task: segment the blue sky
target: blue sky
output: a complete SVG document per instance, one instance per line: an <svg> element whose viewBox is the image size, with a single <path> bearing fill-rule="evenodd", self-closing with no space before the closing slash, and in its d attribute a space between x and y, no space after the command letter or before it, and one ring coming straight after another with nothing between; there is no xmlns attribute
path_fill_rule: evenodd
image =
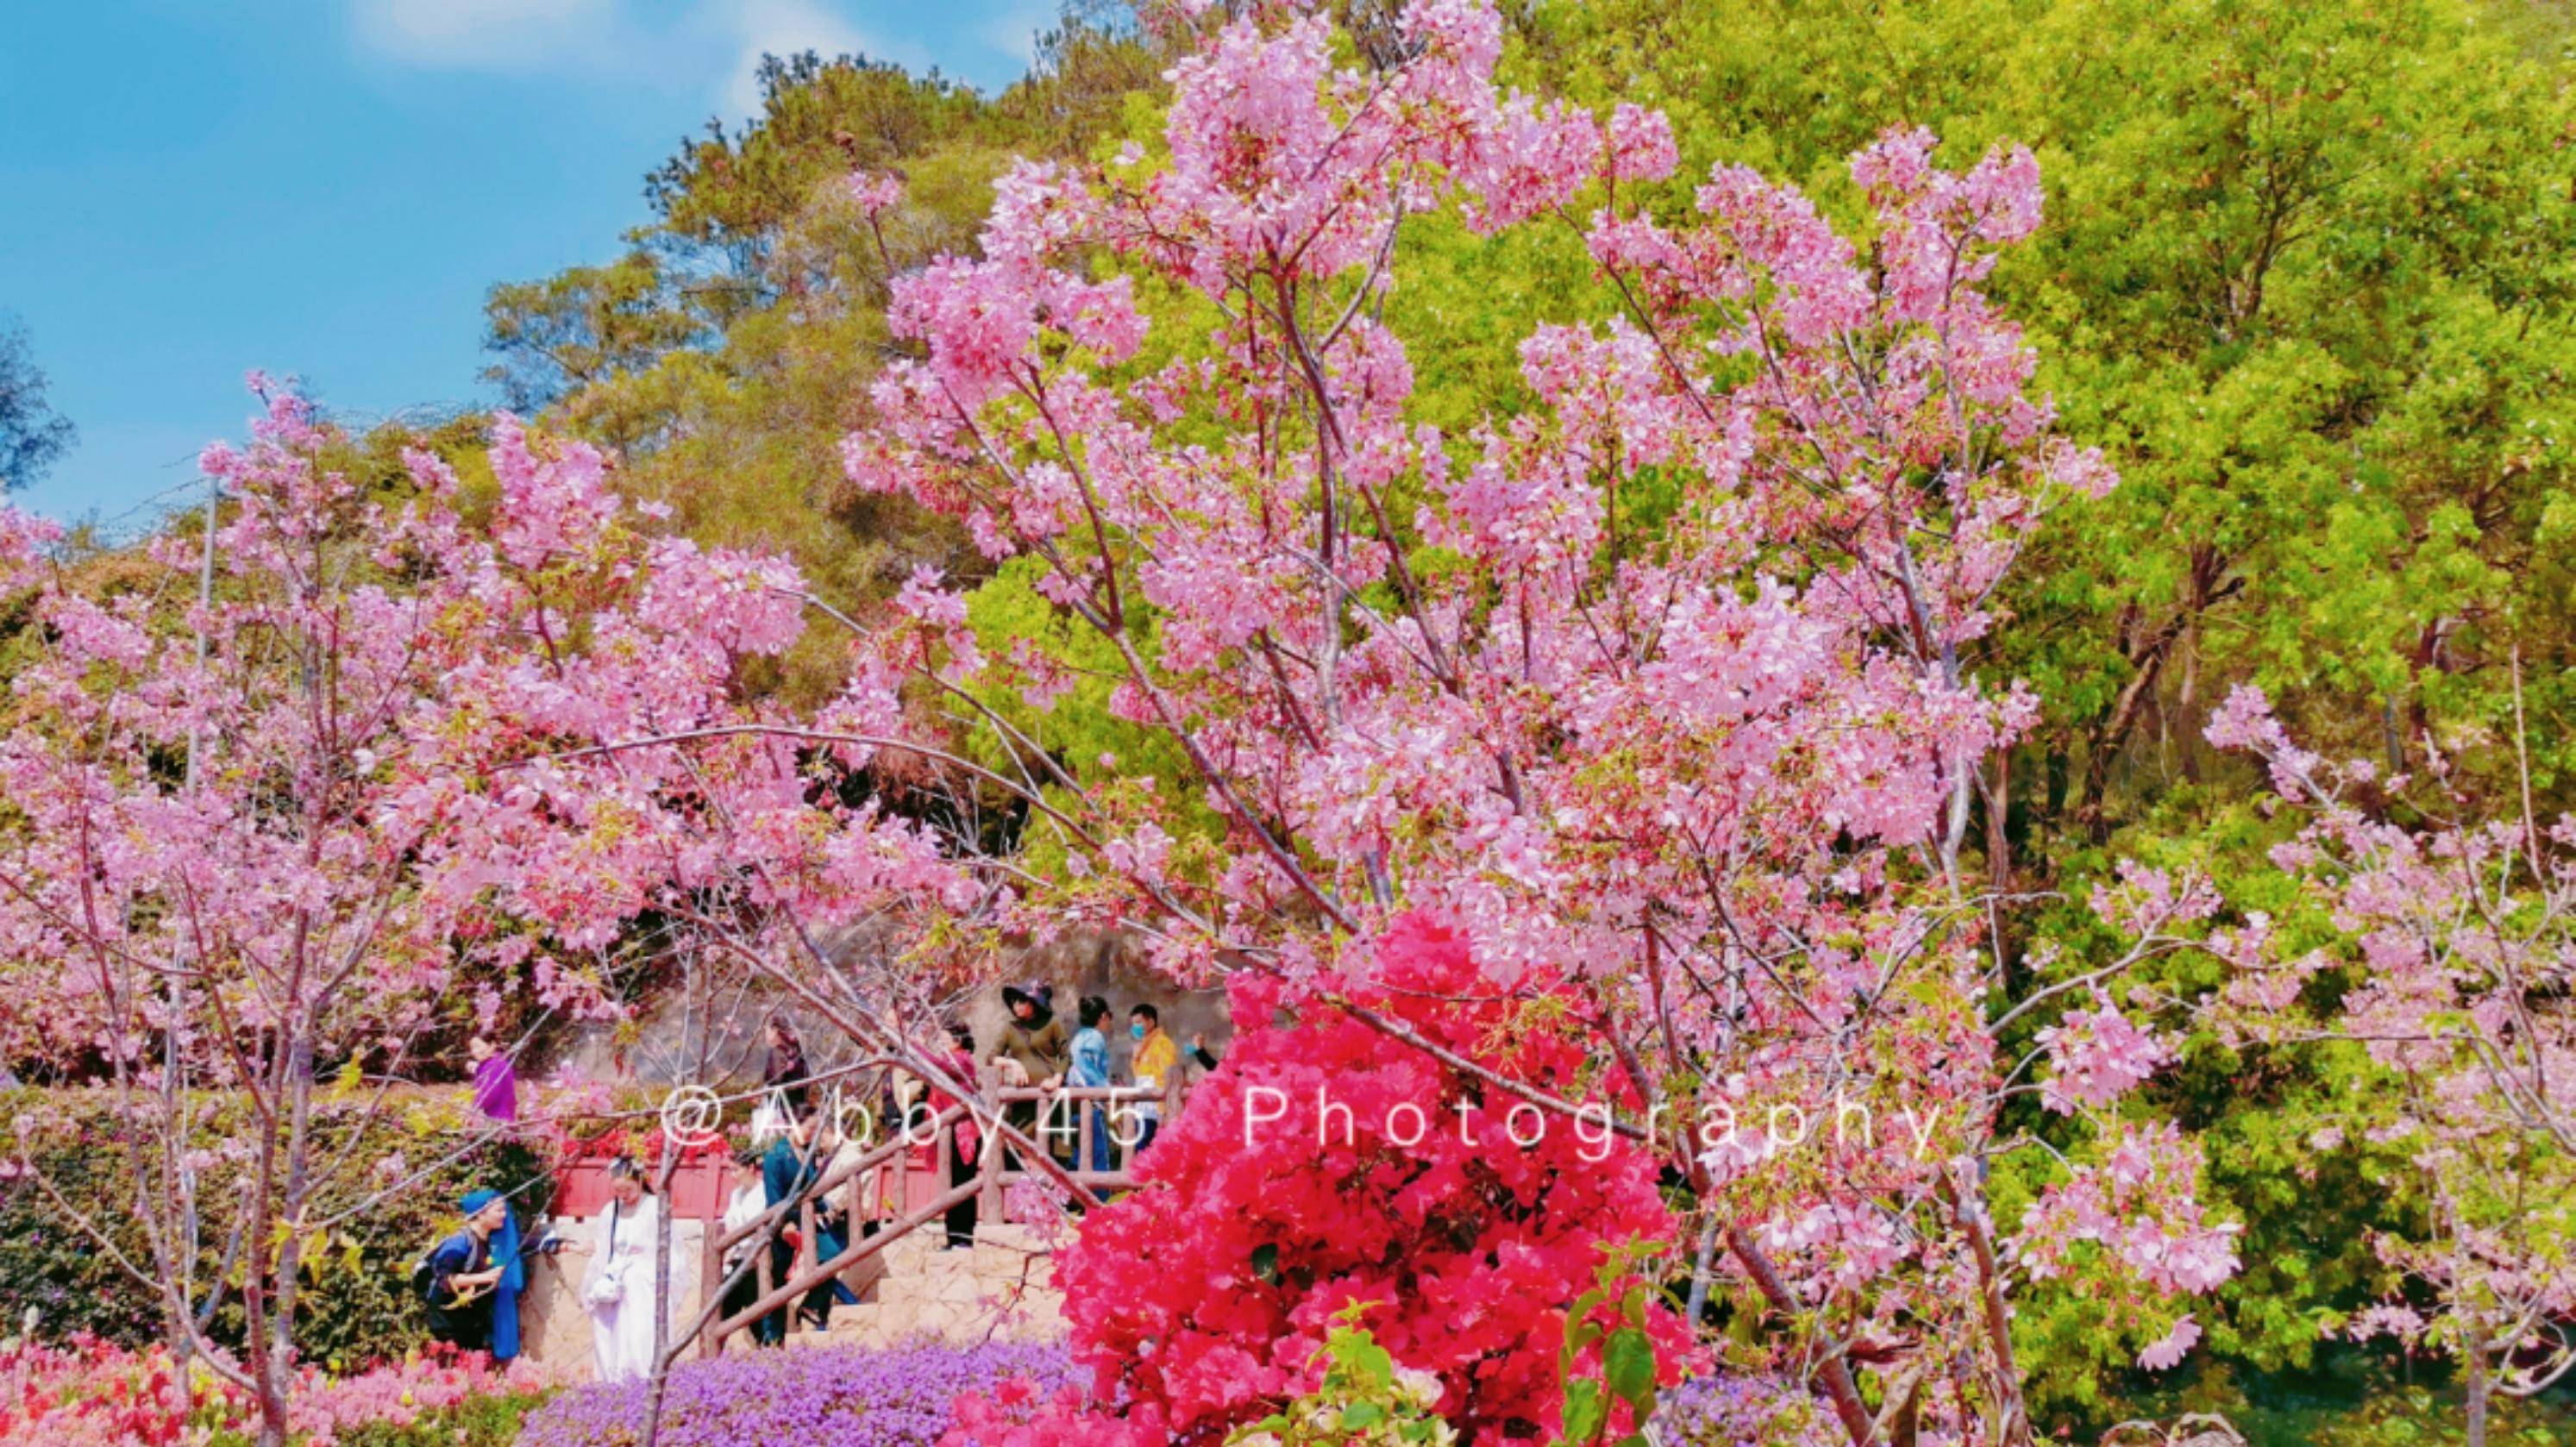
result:
<svg viewBox="0 0 2576 1447"><path fill-rule="evenodd" d="M251 405L240 380L251 367L301 377L319 402L354 419L490 400L479 381L482 296L489 285L614 256L622 231L647 220L641 178L712 114L738 120L754 108L751 71L762 51L858 51L997 88L1024 70L1030 35L1055 13L1048 0L52 0L9 0L0 31L0 309L22 320L57 407L81 428L78 450L10 501L64 521L93 515L125 532L194 480L193 456L206 441L238 434Z"/></svg>

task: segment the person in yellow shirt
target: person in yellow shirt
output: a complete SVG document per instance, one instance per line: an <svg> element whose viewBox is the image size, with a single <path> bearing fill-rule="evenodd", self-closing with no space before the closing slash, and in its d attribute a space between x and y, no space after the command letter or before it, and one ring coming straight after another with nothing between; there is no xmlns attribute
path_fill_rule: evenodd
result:
<svg viewBox="0 0 2576 1447"><path fill-rule="evenodd" d="M1133 1153L1140 1154L1152 1143L1159 1129L1163 1091L1171 1071L1178 1067L1178 1045L1161 1029L1158 1009L1149 1003L1139 1003L1131 1010L1130 1033L1135 1043L1130 1070L1135 1086L1149 1093L1134 1106L1138 1137Z"/></svg>

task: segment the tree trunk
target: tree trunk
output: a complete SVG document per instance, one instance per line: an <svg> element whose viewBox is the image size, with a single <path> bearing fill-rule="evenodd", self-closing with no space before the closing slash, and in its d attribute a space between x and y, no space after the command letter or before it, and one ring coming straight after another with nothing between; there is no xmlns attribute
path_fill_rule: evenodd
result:
<svg viewBox="0 0 2576 1447"><path fill-rule="evenodd" d="M673 1230L671 1185L681 1153L679 1141L665 1134L655 1187L659 1200L656 1220L653 1346L648 1408L641 1447L657 1447L673 1353L667 1339L670 1304L672 1234ZM702 1236L701 1255L710 1255L720 1226L711 1221Z"/></svg>
<svg viewBox="0 0 2576 1447"><path fill-rule="evenodd" d="M1981 1310L1994 1363L1995 1410L2000 1447L2028 1447L2033 1438L2025 1403L2020 1390L2019 1372L2009 1333L2009 1311L2004 1297L1998 1253L1983 1195L1983 1180L1956 1181L1945 1171L1941 1189L1966 1232L1977 1269Z"/></svg>
<svg viewBox="0 0 2576 1447"><path fill-rule="evenodd" d="M1993 757L1989 784L1985 792L1985 839L1990 889L1999 895L2011 892L2014 870L2009 828L2011 754L1999 749Z"/></svg>
<svg viewBox="0 0 2576 1447"><path fill-rule="evenodd" d="M287 1064L283 1090L288 1105L283 1188L274 1217L279 1229L270 1295L271 1305L268 1347L256 1368L262 1382L263 1406L262 1447L283 1447L289 1438L288 1394L295 1377L294 1313L297 1308L306 1200L310 1187L310 1119L312 1084L312 1043L310 1035L298 1030L283 1051Z"/></svg>
<svg viewBox="0 0 2576 1447"><path fill-rule="evenodd" d="M1997 750L1992 760L1990 775L1980 779L1985 819L1985 845L1989 892L1999 901L1988 916L1995 936L1990 942L1999 986L2008 996L2014 989L2021 961L2017 934L2011 927L2015 912L1999 902L2012 893L2015 886L2015 870L2010 829L2011 751Z"/></svg>
<svg viewBox="0 0 2576 1447"><path fill-rule="evenodd" d="M272 1253L281 1237L274 1186L277 1172L278 1124L272 1112L289 1072L285 1061L289 1048L282 1030L271 1043L267 1101L272 1111L263 1112L250 1196L246 1209L248 1250L243 1272L245 1331L244 1368L254 1383L261 1419L259 1447L286 1447L288 1418L284 1376L273 1366L271 1313Z"/></svg>
<svg viewBox="0 0 2576 1447"><path fill-rule="evenodd" d="M1855 1447L1870 1447L1876 1435L1875 1424L1865 1406L1844 1357L1838 1353L1828 1356L1816 1372L1816 1379ZM1774 1309L1792 1315L1798 1308L1797 1299L1778 1275L1747 1229L1737 1225L1726 1232L1729 1246Z"/></svg>
<svg viewBox="0 0 2576 1447"><path fill-rule="evenodd" d="M2489 1406L2492 1388L2488 1372L2483 1341L2472 1341L2467 1352L2467 1392L2465 1434L2466 1447L2487 1447Z"/></svg>
<svg viewBox="0 0 2576 1447"><path fill-rule="evenodd" d="M1685 1320L1695 1331L1703 1318L1709 1294L1715 1249L1719 1232L1719 1220L1712 1210L1702 1228L1697 1247L1694 1268L1688 1293Z"/></svg>
<svg viewBox="0 0 2576 1447"><path fill-rule="evenodd" d="M2087 763L2075 816L2095 844L2106 842L2110 831L2105 798L2112 764L2147 706L2157 678L2187 630L2196 630L2201 615L2242 590L2242 578L2225 578L2229 560L2206 546L2193 549L2190 578L2185 596L2174 614L2160 625L2141 631L2144 620L2133 605L2121 622L2121 649L2133 673L2103 717L2096 722L2087 741Z"/></svg>

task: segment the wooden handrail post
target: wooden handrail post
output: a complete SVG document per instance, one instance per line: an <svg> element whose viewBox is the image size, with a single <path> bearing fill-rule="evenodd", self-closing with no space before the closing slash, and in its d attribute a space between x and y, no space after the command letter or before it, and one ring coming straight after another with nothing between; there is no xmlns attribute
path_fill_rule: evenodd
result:
<svg viewBox="0 0 2576 1447"><path fill-rule="evenodd" d="M897 1104L898 1115L891 1138L903 1148L895 1155L893 1170L894 1182L892 1197L897 1204L895 1214L900 1216L910 1211L909 1179L911 1150L910 1139L911 1109L903 1104L898 1095Z"/></svg>
<svg viewBox="0 0 2576 1447"><path fill-rule="evenodd" d="M1071 1107L1075 1113L1076 1154L1075 1173L1079 1175L1092 1169L1094 1132L1093 1111L1088 1100L1074 1102Z"/></svg>
<svg viewBox="0 0 2576 1447"><path fill-rule="evenodd" d="M934 1194L952 1188L954 1184L958 1128L955 1124L941 1126L935 1113L931 1116L933 1132L933 1148ZM905 1199L908 1212L909 1202L908 1195Z"/></svg>
<svg viewBox="0 0 2576 1447"><path fill-rule="evenodd" d="M816 1223L815 1195L810 1186L800 1192L798 1210L800 1236L792 1279L803 1280L811 1277L820 1259ZM801 1301L791 1299L786 1305L785 1333L792 1334L800 1325Z"/></svg>
<svg viewBox="0 0 2576 1447"><path fill-rule="evenodd" d="M1002 1174L1007 1157L1001 1141L998 1076L990 1061L980 1061L977 1067L978 1089L987 1122L979 1166L981 1189L979 1205L979 1222L997 1223L1002 1219L1003 1201Z"/></svg>
<svg viewBox="0 0 2576 1447"><path fill-rule="evenodd" d="M756 1253L755 1276L758 1287L757 1300L764 1300L773 1293L778 1285L775 1254L771 1240L760 1240L753 1245Z"/></svg>
<svg viewBox="0 0 2576 1447"><path fill-rule="evenodd" d="M699 1307L702 1313L720 1296L725 1274L721 1262L720 1242L724 1233L723 1212L720 1208L716 1218L706 1223L701 1237ZM728 1160L721 1164L716 1174L716 1196L719 1203L730 1205L734 1164ZM703 1336L699 1344L700 1356L707 1357L721 1355L725 1344L722 1332L710 1331Z"/></svg>
<svg viewBox="0 0 2576 1447"><path fill-rule="evenodd" d="M879 1168L873 1166L856 1174L845 1184L844 1223L845 1245L858 1234L861 1221L874 1219L872 1208L863 1209L865 1187L874 1182Z"/></svg>

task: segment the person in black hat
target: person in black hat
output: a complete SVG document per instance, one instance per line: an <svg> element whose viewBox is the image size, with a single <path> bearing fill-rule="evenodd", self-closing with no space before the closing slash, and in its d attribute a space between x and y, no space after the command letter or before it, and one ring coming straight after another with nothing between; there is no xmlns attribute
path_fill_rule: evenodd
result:
<svg viewBox="0 0 2576 1447"><path fill-rule="evenodd" d="M1041 983L1003 986L1002 997L1010 1014L990 1059L1000 1068L1004 1084L1028 1084L1051 1090L1060 1083L1069 1066L1069 1036L1064 1023L1051 1012L1052 986ZM1004 1113L1009 1125L1035 1137L1040 1127L1040 1112L1035 1101L1017 1101ZM1064 1156L1056 1140L1045 1140L1051 1155ZM1016 1170L1021 1164L1013 1155L1008 1164Z"/></svg>
<svg viewBox="0 0 2576 1447"><path fill-rule="evenodd" d="M1040 982L1025 986L1005 985L1001 995L1011 1015L997 1042L993 1062L1004 1065L1006 1080L1015 1066L1020 1078L1013 1082L1053 1088L1065 1074L1069 1060L1069 1036L1061 1020L1051 1011L1052 986Z"/></svg>

